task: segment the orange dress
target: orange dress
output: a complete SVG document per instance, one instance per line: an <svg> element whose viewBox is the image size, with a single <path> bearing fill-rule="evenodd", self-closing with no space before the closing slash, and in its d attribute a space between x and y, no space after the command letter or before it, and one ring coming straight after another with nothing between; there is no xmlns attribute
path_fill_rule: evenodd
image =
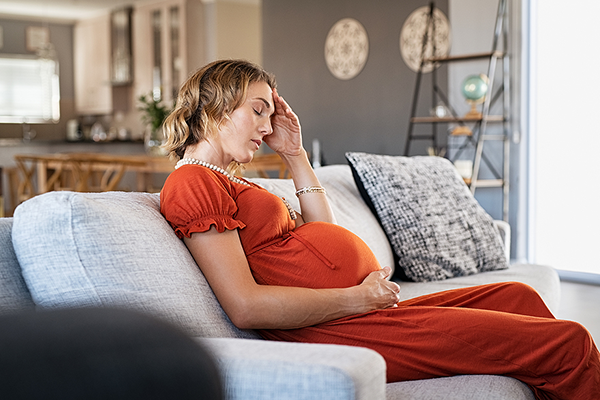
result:
<svg viewBox="0 0 600 400"><path fill-rule="evenodd" d="M531 287L518 283L502 283L448 291L404 301L397 307L351 316L304 328L288 330L258 330L266 339L318 343L329 343L367 347L379 352L386 360L388 381L410 380L464 374L490 374L511 376L528 384L539 399L593 399L600 393L600 363L598 351L585 328L573 322L556 320L537 293ZM254 184L248 186L232 182L225 176L202 166L184 165L169 176L161 193L161 211L180 238L215 227L219 231L237 229L254 278L260 284L317 288L339 288L360 284L370 272L380 269L380 265L366 244L354 234L337 225L319 222L306 223L297 229L282 199Z"/></svg>

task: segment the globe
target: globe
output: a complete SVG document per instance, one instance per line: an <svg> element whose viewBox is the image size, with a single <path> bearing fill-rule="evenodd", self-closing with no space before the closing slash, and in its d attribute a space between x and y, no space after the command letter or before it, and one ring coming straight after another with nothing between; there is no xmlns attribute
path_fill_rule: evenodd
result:
<svg viewBox="0 0 600 400"><path fill-rule="evenodd" d="M482 101L485 97L488 90L488 77L482 74L477 75L473 75L469 76L463 81L462 88L462 94L469 102L473 102L477 103Z"/></svg>
<svg viewBox="0 0 600 400"><path fill-rule="evenodd" d="M487 76L482 74L474 75L469 76L463 81L462 88L462 94L471 105L471 110L464 116L468 118L478 119L482 118L482 113L476 110L476 105L484 102L488 89L488 84L489 80Z"/></svg>

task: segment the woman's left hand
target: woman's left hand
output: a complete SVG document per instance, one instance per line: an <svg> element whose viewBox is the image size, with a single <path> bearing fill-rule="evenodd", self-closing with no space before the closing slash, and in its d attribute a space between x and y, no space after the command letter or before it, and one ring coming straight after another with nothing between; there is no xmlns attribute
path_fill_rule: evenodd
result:
<svg viewBox="0 0 600 400"><path fill-rule="evenodd" d="M273 92L273 99L275 111L271 118L273 133L265 137L264 140L271 149L280 155L295 156L301 155L303 151L302 142L301 129L299 120L297 116L292 110L285 100L274 89Z"/></svg>

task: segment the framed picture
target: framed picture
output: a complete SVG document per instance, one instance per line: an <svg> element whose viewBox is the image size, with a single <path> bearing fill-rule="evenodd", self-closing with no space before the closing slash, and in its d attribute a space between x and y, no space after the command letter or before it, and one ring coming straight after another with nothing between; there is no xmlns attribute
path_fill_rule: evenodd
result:
<svg viewBox="0 0 600 400"><path fill-rule="evenodd" d="M26 49L29 51L36 51L40 48L49 43L49 29L46 27L30 26L26 28Z"/></svg>

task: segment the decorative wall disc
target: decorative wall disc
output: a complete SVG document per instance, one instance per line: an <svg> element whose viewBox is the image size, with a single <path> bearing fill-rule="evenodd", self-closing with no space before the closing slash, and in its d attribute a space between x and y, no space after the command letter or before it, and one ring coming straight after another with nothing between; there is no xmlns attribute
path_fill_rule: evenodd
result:
<svg viewBox="0 0 600 400"><path fill-rule="evenodd" d="M430 10L430 6L423 6L412 12L406 20L402 28L400 36L400 51L403 59L407 66L417 73L423 58L439 57L443 57L449 54L451 39L450 25L447 18L441 10L434 8L433 19L433 24L429 26L428 38L423 55L423 40L427 26ZM426 63L423 67L422 72L426 73L430 72L440 64Z"/></svg>
<svg viewBox="0 0 600 400"><path fill-rule="evenodd" d="M357 20L350 18L346 18L338 21L330 30L326 38L324 54L328 69L337 78L343 80L348 80L353 78L359 74L366 63L368 57L369 45L367 33L363 26Z"/></svg>

